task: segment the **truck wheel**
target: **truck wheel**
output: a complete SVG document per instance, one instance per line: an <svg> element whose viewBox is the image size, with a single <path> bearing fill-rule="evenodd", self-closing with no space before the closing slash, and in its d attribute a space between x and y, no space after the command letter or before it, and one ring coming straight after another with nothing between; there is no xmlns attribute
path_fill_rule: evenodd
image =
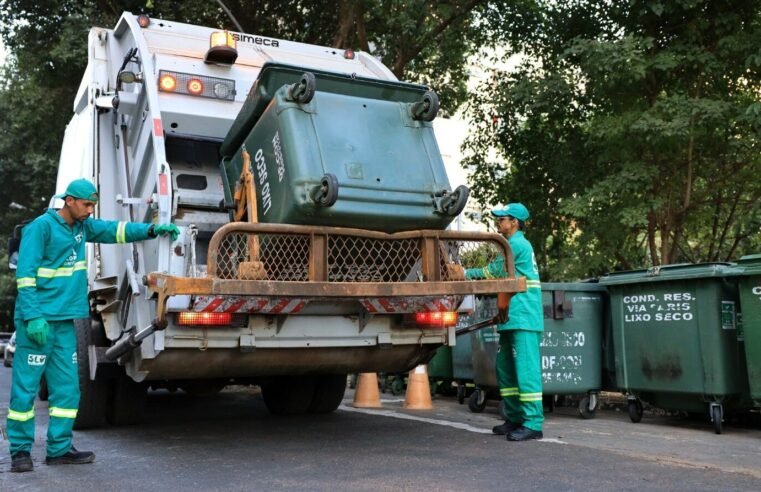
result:
<svg viewBox="0 0 761 492"><path fill-rule="evenodd" d="M107 379L97 376L95 381L90 379L89 356L88 346L91 340L99 338L98 334L93 334L93 327L90 319L76 319L74 322L77 334L77 353L80 393L80 400L78 413L74 425L75 430L104 427L107 423L106 416L109 389Z"/></svg>
<svg viewBox="0 0 761 492"><path fill-rule="evenodd" d="M273 380L261 386L262 394L265 404L270 412L275 415L296 415L306 413L310 408L315 390L315 385L311 378L282 377Z"/></svg>
<svg viewBox="0 0 761 492"><path fill-rule="evenodd" d="M147 396L147 384L135 382L123 372L113 381L113 394L108 406L107 419L110 424L116 426L125 426L138 424L144 421Z"/></svg>
<svg viewBox="0 0 761 492"><path fill-rule="evenodd" d="M340 375L331 375L319 376L315 378L314 393L308 411L311 413L330 413L337 409L343 400L346 387L346 374Z"/></svg>

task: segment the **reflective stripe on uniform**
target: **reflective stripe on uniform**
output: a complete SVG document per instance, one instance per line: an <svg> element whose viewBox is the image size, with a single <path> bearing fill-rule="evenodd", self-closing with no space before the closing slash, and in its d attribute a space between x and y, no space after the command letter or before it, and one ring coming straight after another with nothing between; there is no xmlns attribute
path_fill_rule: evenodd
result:
<svg viewBox="0 0 761 492"><path fill-rule="evenodd" d="M489 270L489 267L487 266L482 268L482 273L486 280L487 279L494 279L495 277L491 273Z"/></svg>
<svg viewBox="0 0 761 492"><path fill-rule="evenodd" d="M75 271L87 270L86 261L76 261L73 267L63 267L55 269L47 268L39 268L37 271L37 276L41 278L68 277L72 276Z"/></svg>
<svg viewBox="0 0 761 492"><path fill-rule="evenodd" d="M513 387L515 388L500 388L500 396L504 397L511 396L516 396L520 393L517 387Z"/></svg>
<svg viewBox="0 0 761 492"><path fill-rule="evenodd" d="M520 393L519 397L520 401L541 401L543 396L541 392L539 393Z"/></svg>
<svg viewBox="0 0 761 492"><path fill-rule="evenodd" d="M78 409L69 409L54 407L50 407L49 412L50 417L55 417L75 419L77 415Z"/></svg>
<svg viewBox="0 0 761 492"><path fill-rule="evenodd" d="M527 280L526 282L527 288L541 288L541 282L538 280Z"/></svg>
<svg viewBox="0 0 761 492"><path fill-rule="evenodd" d="M31 287L36 287L36 278L29 277L25 277L23 278L18 278L17 281L17 287L18 289Z"/></svg>
<svg viewBox="0 0 761 492"><path fill-rule="evenodd" d="M122 243L126 243L126 229L127 223L122 221L118 223L116 235L116 242L121 244Z"/></svg>
<svg viewBox="0 0 761 492"><path fill-rule="evenodd" d="M20 412L9 409L8 412L8 419L23 422L30 420L34 418L34 408L26 412Z"/></svg>

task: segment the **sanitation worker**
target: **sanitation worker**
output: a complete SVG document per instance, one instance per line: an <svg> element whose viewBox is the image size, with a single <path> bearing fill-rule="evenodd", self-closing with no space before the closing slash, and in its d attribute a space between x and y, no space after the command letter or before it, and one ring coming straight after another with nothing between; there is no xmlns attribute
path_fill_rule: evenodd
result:
<svg viewBox="0 0 761 492"><path fill-rule="evenodd" d="M18 292L15 311L17 346L13 369L10 403L7 420L7 432L10 445L11 472L25 472L34 470L30 453L34 439L34 399L38 392L42 375L46 377L49 394L49 422L47 436L46 465L92 463L96 457L93 452L76 450L72 445L73 425L77 415L80 395L77 359L77 338L73 319L89 317L87 270L84 243L125 243L170 234L175 241L180 231L174 224L158 225L99 220L90 217L98 198L97 188L87 179L78 179L71 182L64 193L55 196L65 201L61 210L49 209L23 229L16 274Z"/></svg>
<svg viewBox="0 0 761 492"><path fill-rule="evenodd" d="M493 427L494 434L505 435L509 441L523 441L542 438L543 413L542 398L542 379L540 359L540 344L544 327L542 297L538 270L532 246L524 235L525 222L529 217L529 210L522 203L511 203L503 207L494 208L491 213L497 221L498 231L506 237L513 252L516 275L526 277L527 291L513 295L510 302L507 322L498 325L499 347L496 359L496 375L507 418L504 424ZM466 269L465 274L466 279L486 279L505 276L504 258L500 257L483 268Z"/></svg>

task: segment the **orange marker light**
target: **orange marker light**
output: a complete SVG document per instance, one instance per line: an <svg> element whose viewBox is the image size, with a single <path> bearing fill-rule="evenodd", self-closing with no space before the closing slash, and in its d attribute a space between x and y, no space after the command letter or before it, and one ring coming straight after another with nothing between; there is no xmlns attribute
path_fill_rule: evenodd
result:
<svg viewBox="0 0 761 492"><path fill-rule="evenodd" d="M159 87L161 91L170 92L175 91L177 87L177 83L176 79L173 75L165 74L160 77L159 83Z"/></svg>
<svg viewBox="0 0 761 492"><path fill-rule="evenodd" d="M187 88L188 92L192 95L199 95L203 93L204 87L203 83L198 79L190 79L187 83Z"/></svg>

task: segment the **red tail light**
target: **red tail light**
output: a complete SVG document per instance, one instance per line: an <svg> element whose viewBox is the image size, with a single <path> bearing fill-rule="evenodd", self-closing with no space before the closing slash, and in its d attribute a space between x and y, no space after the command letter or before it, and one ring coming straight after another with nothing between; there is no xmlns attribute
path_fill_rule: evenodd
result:
<svg viewBox="0 0 761 492"><path fill-rule="evenodd" d="M448 327L457 325L458 316L458 312L420 312L415 314L415 323L418 325L432 327Z"/></svg>
<svg viewBox="0 0 761 492"><path fill-rule="evenodd" d="M232 321L232 313L215 313L193 312L181 312L177 314L177 324L184 326L211 326L230 325Z"/></svg>

